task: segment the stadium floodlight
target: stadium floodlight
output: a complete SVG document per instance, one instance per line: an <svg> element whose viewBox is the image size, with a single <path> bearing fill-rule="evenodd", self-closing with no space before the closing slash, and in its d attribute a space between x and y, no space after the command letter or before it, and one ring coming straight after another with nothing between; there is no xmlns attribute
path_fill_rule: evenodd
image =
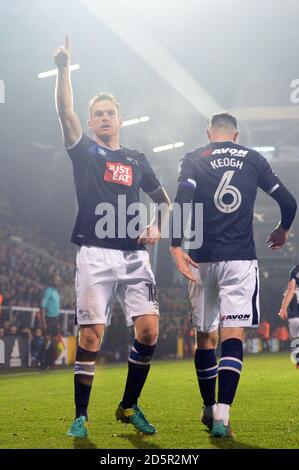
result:
<svg viewBox="0 0 299 470"><path fill-rule="evenodd" d="M134 119L123 121L122 126L123 127L125 127L137 124L139 123L139 119L136 118Z"/></svg>
<svg viewBox="0 0 299 470"><path fill-rule="evenodd" d="M184 146L184 142L180 141L181 142L177 142L174 144L174 148L178 148Z"/></svg>
<svg viewBox="0 0 299 470"><path fill-rule="evenodd" d="M46 78L57 75L57 69L52 69L54 70L51 70L44 72L38 74L38 78ZM70 66L70 71L78 70L80 67L80 65L79 64L75 64Z"/></svg>
<svg viewBox="0 0 299 470"><path fill-rule="evenodd" d="M173 144L168 144L166 145L153 148L153 152L156 153L168 150L173 150L171 149L178 148L184 146L184 142L180 141Z"/></svg>
<svg viewBox="0 0 299 470"><path fill-rule="evenodd" d="M142 116L144 117L132 119L124 121L123 120L122 127L125 127L141 123L149 121L149 116Z"/></svg>
<svg viewBox="0 0 299 470"><path fill-rule="evenodd" d="M275 148L274 146L262 146L258 147L254 147L252 148L261 154L261 155L269 161L273 160L274 156Z"/></svg>
<svg viewBox="0 0 299 470"><path fill-rule="evenodd" d="M271 146L263 146L259 147L253 147L253 149L257 151L262 153L263 152L273 152L275 151L275 147Z"/></svg>

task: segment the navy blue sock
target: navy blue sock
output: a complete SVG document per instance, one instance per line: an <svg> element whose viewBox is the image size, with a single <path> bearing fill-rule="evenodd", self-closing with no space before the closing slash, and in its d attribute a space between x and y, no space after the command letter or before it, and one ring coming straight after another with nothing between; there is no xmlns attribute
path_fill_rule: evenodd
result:
<svg viewBox="0 0 299 470"><path fill-rule="evenodd" d="M197 349L195 353L195 366L201 395L205 406L213 406L216 402L215 395L215 391L217 375L217 364L216 353L215 349L203 350L205 349Z"/></svg>
<svg viewBox="0 0 299 470"><path fill-rule="evenodd" d="M128 372L125 390L123 398L121 404L123 408L131 408L133 404L137 404L138 399L140 395L148 374L150 367L150 362L153 355L155 349L155 345L151 346L141 344L135 338L128 360Z"/></svg>
<svg viewBox="0 0 299 470"><path fill-rule="evenodd" d="M87 411L92 384L95 373L95 364L96 360L97 352L88 351L78 346L76 356L76 360L74 370L74 384L75 392L76 418L84 416L88 419Z"/></svg>
<svg viewBox="0 0 299 470"><path fill-rule="evenodd" d="M242 367L243 355L243 344L241 340L234 338L226 339L222 344L221 357L218 370L218 403L221 403L231 405L234 399L239 380Z"/></svg>

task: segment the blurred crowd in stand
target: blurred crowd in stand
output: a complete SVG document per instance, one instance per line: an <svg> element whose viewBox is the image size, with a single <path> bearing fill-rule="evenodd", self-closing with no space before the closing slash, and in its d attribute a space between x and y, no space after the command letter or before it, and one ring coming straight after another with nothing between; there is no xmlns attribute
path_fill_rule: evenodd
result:
<svg viewBox="0 0 299 470"><path fill-rule="evenodd" d="M19 336L31 340L32 365L39 366L45 362L45 355L49 349L49 343L55 336L57 344L61 344L60 335L73 335L73 318L71 314L66 328L61 314L58 319L58 331L49 335L44 327L44 320L42 312L42 300L51 278L58 274L60 278L60 308L74 310L75 306L74 278L76 249L70 245L60 246L46 239L40 231L15 226L7 221L3 221L0 231L0 339L6 336ZM170 288L160 287L158 292L160 308L160 334L155 356L159 358L166 357L192 357L195 345L195 335L190 320L189 302L185 283L178 283L178 285ZM273 351L289 349L289 335L286 321L276 321L273 328L273 323L264 318L258 329L246 331L245 348L246 352ZM132 338L132 331L126 328L120 305L116 304L110 327L106 329L103 345L102 354L107 361L126 361ZM24 310L18 311L16 307L36 308L33 325L31 316ZM51 365L59 350L56 346L52 353ZM9 309L14 306L13 314Z"/></svg>

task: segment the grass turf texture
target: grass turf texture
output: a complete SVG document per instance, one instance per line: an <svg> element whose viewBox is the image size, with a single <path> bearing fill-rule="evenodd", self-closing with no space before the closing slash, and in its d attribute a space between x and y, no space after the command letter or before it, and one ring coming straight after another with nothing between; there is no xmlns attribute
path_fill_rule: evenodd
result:
<svg viewBox="0 0 299 470"><path fill-rule="evenodd" d="M193 361L153 361L148 381L145 386L140 404L146 416L158 429L158 434L154 436L140 436L132 427L116 422L114 414L121 398L126 377L126 366L98 367L92 392L89 410L90 423L88 439L77 440L64 435L74 416L73 397L73 374L71 369L45 372L33 372L14 375L1 373L0 378L0 448L42 448L163 449L242 448L248 449L269 448L299 448L299 371L290 360L289 354L268 354L255 356L246 356L236 399L231 412L231 421L235 439L216 439L211 437L199 420L201 403Z"/></svg>

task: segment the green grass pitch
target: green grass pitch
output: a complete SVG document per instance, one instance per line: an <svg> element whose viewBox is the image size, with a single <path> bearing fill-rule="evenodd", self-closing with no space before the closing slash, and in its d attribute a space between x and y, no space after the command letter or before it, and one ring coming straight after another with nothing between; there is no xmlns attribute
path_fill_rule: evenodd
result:
<svg viewBox="0 0 299 470"><path fill-rule="evenodd" d="M147 417L158 429L158 434L154 436L143 436L135 432L132 426L128 426L115 421L114 412L122 396L126 375L126 365L98 367L92 392L89 410L90 416L89 439L75 440L64 435L73 418L73 375L71 369L46 372L33 372L14 375L4 373L0 375L0 448L47 448L154 449L252 448L299 448L299 371L290 360L289 354L266 354L268 355L246 356L236 399L231 411L231 421L235 439L216 439L211 437L199 420L201 404L194 368L192 360L172 361L153 361L149 377L144 389L140 404Z"/></svg>

